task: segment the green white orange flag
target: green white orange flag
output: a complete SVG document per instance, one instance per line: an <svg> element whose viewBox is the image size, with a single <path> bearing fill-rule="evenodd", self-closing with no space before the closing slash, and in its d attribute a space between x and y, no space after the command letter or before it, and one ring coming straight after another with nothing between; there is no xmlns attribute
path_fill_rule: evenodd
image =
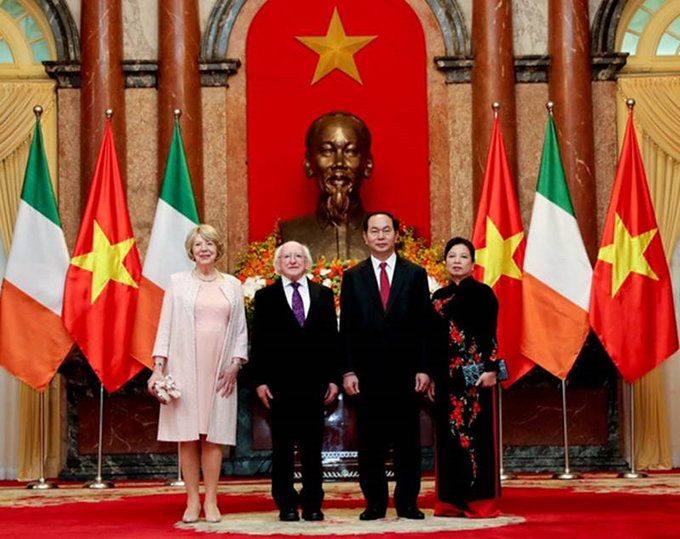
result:
<svg viewBox="0 0 680 539"><path fill-rule="evenodd" d="M549 116L531 220L524 263L523 296L523 322L521 348L523 354L559 378L566 378L581 349L589 331L588 317L592 270L576 219L561 159L552 114Z"/></svg>
<svg viewBox="0 0 680 539"><path fill-rule="evenodd" d="M66 330L61 318L65 279L69 263L68 251L61 226L44 147L40 121L38 116L29 154L15 226L0 299L0 365L24 382L37 390L44 390L52 379L62 361L72 346L73 340Z"/></svg>
<svg viewBox="0 0 680 539"><path fill-rule="evenodd" d="M141 266L132 230L116 152L109 119L106 127L86 207L66 278L63 316L65 324L107 391L114 392L141 370L142 366L130 356L130 343L141 274Z"/></svg>
<svg viewBox="0 0 680 539"><path fill-rule="evenodd" d="M633 383L679 349L670 275L659 232L633 124L633 114L631 108L608 212L593 277L590 313L591 326L626 381Z"/></svg>
<svg viewBox="0 0 680 539"><path fill-rule="evenodd" d="M509 376L506 386L510 385L532 369L535 364L520 353L520 344L522 313L522 269L526 244L523 227L500 127L500 119L495 118L485 172L484 183L474 227L473 240L476 250L475 278L490 286L498 297L499 307L497 334L499 356L506 360Z"/></svg>
<svg viewBox="0 0 680 539"><path fill-rule="evenodd" d="M193 265L187 255L184 244L187 234L199 224L199 220L178 120L176 120L151 234L143 269L136 317L132 340L131 353L141 363L152 369L153 360L151 354L155 340L164 292L169 284L171 274L191 269Z"/></svg>

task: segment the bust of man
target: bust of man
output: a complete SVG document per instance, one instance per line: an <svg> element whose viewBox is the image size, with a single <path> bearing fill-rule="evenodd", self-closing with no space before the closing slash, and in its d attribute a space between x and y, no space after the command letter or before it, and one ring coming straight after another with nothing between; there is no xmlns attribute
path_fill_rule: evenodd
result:
<svg viewBox="0 0 680 539"><path fill-rule="evenodd" d="M331 112L316 119L309 127L306 137L305 172L308 177L315 179L318 191L316 214L282 221L280 227L283 243L292 240L308 245L315 257L323 255L328 259L362 259L369 254L362 236L362 224L365 214L359 194L363 180L370 177L373 167L371 152L371 134L364 122L354 115L344 112Z"/></svg>

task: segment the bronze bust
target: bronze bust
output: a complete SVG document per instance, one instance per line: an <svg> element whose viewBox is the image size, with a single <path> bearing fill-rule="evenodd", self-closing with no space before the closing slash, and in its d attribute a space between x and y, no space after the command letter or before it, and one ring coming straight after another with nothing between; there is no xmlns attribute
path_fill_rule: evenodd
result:
<svg viewBox="0 0 680 539"><path fill-rule="evenodd" d="M309 127L306 136L305 172L308 177L316 179L318 194L316 214L287 220L280 223L282 241L295 240L309 247L314 257L325 256L327 260L336 259L363 259L369 254L362 235L362 224L365 214L359 193L363 180L370 177L373 168L370 131L362 120L354 115L344 112L331 112L316 119Z"/></svg>

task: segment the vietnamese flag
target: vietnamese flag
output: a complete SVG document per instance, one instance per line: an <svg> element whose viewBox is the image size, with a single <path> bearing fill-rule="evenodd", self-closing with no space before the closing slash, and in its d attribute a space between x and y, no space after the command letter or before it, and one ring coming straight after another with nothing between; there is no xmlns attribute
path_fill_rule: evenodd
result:
<svg viewBox="0 0 680 539"><path fill-rule="evenodd" d="M679 348L670 277L633 124L631 107L612 194L592 283L590 324L625 380L630 383L634 382L670 356Z"/></svg>
<svg viewBox="0 0 680 539"><path fill-rule="evenodd" d="M132 359L129 350L141 274L141 266L130 220L111 128L111 119L107 123L86 207L66 278L63 314L64 323L108 392L116 391L143 368L142 364Z"/></svg>
<svg viewBox="0 0 680 539"><path fill-rule="evenodd" d="M506 360L509 378L503 385L509 386L533 368L534 363L520 353L520 346L522 315L522 270L526 245L525 236L500 127L500 120L496 115L486 166L483 188L477 213L472 240L476 250L475 278L490 286L496 295L499 305L497 333L499 357Z"/></svg>

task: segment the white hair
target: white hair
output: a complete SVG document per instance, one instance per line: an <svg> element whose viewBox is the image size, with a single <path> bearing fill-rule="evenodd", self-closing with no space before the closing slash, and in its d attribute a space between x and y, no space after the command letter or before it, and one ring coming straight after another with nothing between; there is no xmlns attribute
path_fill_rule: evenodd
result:
<svg viewBox="0 0 680 539"><path fill-rule="evenodd" d="M313 264L313 260L309 248L305 245L295 241L289 241L282 244L276 248L274 255L274 267L276 274L281 275L280 270L280 266L279 261L282 250L284 246L291 244L297 244L302 248L304 256L306 260L308 265L308 270Z"/></svg>

